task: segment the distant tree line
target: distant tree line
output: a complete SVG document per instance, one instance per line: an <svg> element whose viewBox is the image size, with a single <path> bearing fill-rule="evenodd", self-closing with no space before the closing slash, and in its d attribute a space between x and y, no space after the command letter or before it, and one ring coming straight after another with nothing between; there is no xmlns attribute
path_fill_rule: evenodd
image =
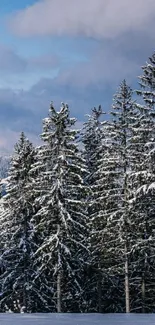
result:
<svg viewBox="0 0 155 325"><path fill-rule="evenodd" d="M81 131L76 130L75 125L76 119L70 117L68 104L62 104L58 113L51 102L48 117L43 120L42 143L39 147L35 148L22 131L19 141L15 146L11 161L7 180L6 195L0 199L0 311L25 312L127 312L155 312L155 54L153 54L148 63L142 67L142 74L139 78L139 90L133 91L123 79L114 97L111 111L106 115L101 107L93 108Z"/></svg>

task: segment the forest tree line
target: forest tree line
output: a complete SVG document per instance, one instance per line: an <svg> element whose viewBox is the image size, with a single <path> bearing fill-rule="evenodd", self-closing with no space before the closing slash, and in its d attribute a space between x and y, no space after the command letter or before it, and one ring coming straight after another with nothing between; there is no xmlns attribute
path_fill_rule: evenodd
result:
<svg viewBox="0 0 155 325"><path fill-rule="evenodd" d="M9 170L7 181L6 195L0 198L0 311L27 312L155 312L155 52L143 68L139 81L139 90L132 90L124 79L114 96L112 105L107 116L101 107L93 108L81 131L76 130L75 125L76 119L70 117L68 104L62 104L58 113L51 102L48 118L43 119L42 143L39 147L35 148L22 132L19 140L15 146Z"/></svg>

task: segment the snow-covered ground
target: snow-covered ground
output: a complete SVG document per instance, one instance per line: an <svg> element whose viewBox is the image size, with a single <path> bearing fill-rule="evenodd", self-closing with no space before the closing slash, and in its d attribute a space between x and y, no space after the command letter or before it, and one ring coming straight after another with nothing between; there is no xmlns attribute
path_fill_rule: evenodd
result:
<svg viewBox="0 0 155 325"><path fill-rule="evenodd" d="M155 314L128 314L130 315L124 314L0 314L0 325L155 325Z"/></svg>

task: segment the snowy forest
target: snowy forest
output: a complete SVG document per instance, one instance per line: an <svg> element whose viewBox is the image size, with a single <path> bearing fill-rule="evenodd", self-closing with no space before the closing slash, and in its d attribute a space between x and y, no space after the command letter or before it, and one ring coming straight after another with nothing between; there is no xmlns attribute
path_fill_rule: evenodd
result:
<svg viewBox="0 0 155 325"><path fill-rule="evenodd" d="M138 82L137 90L132 90L124 79L120 85L114 96L112 106L106 114L101 106L93 108L81 130L75 130L76 119L71 117L68 105L63 103L58 113L53 104L50 105L48 117L43 119L41 139L43 143L38 147L34 147L23 132L14 148L9 168L5 195L1 195L0 208L0 312L31 312L88 312L117 313L128 312L149 313L155 312L155 52L143 68Z"/></svg>

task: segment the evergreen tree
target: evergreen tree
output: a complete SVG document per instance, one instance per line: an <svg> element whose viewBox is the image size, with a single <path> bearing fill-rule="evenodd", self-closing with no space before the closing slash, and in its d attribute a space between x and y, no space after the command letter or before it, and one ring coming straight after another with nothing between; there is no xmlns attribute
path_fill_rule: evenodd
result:
<svg viewBox="0 0 155 325"><path fill-rule="evenodd" d="M134 260L135 268L135 287L137 290L135 293L137 298L135 302L135 308L144 312L154 311L154 299L155 287L151 279L154 277L154 261L153 257L155 248L154 233L155 226L154 217L155 199L154 201L155 163L155 112L154 108L155 100L155 54L152 55L149 63L142 67L143 72L142 76L139 77L141 89L137 91L137 94L141 96L141 101L137 108L139 112L139 118L136 124L133 132L134 136L134 141L132 145L135 154L132 166L133 173L132 173L133 203L132 210L135 215L136 221L136 240Z"/></svg>
<svg viewBox="0 0 155 325"><path fill-rule="evenodd" d="M132 135L132 127L136 116L135 107L132 97L132 91L124 79L114 97L111 115L112 113L113 120L108 122L108 132L109 136L106 141L108 145L106 147L103 158L99 161L99 172L98 183L101 189L100 198L103 207L100 213L100 218L104 220L105 226L102 231L101 242L100 246L103 247L103 257L106 250L105 274L107 272L113 286L112 288L117 296L116 304L111 299L111 293L110 296L110 304L114 306L115 311L123 311L130 312L130 295L129 291L131 279L130 280L131 272L131 259L130 254L132 243L132 229L134 229L134 221L130 209L130 201L131 194L128 176L130 169L131 152L130 147L130 143ZM122 300L125 291L124 304ZM124 283L125 281L125 290L123 290Z"/></svg>
<svg viewBox="0 0 155 325"><path fill-rule="evenodd" d="M30 190L30 180L29 173L31 166L34 161L35 153L33 146L25 137L24 133L21 133L19 141L15 146L15 150L11 162L8 179L7 194L3 199L3 208L1 233L2 243L3 246L1 259L4 271L1 277L2 288L1 301L1 307L3 311L10 309L15 312L19 312L22 308L27 311L33 311L33 306L35 291L32 280L33 276L32 261L32 256L35 249L35 244L33 241L33 227L31 223L31 219L33 212L33 194Z"/></svg>
<svg viewBox="0 0 155 325"><path fill-rule="evenodd" d="M89 275L87 283L87 293L88 309L91 311L102 311L102 275L101 268L100 247L98 244L99 240L97 231L104 226L101 221L99 226L98 218L100 213L101 207L98 196L97 189L96 190L98 176L97 172L98 168L98 162L102 154L102 144L103 138L101 116L104 114L100 105L98 108L93 107L91 115L88 115L88 121L84 125L82 133L82 140L84 147L83 154L86 161L87 166L88 170L88 175L85 181L88 187L89 187L87 200L89 204L88 206L89 224L89 243L91 254L89 262Z"/></svg>
<svg viewBox="0 0 155 325"><path fill-rule="evenodd" d="M75 142L78 132L72 128L76 120L69 117L69 107L63 103L59 113L56 111L52 103L49 110L49 117L43 120L43 132L41 137L45 144L38 149L38 163L34 166L34 170L38 170L39 177L36 181L35 189L39 194L37 201L41 207L35 217L37 221L37 228L40 245L36 253L36 259L38 267L38 273L43 277L46 284L47 298L47 305L49 304L51 311L64 312L72 312L84 310L85 306L83 290L83 284L84 268L86 261L87 250L86 247L86 236L87 232L86 225L86 210L84 198L86 193L83 177L86 172L85 165Z"/></svg>

